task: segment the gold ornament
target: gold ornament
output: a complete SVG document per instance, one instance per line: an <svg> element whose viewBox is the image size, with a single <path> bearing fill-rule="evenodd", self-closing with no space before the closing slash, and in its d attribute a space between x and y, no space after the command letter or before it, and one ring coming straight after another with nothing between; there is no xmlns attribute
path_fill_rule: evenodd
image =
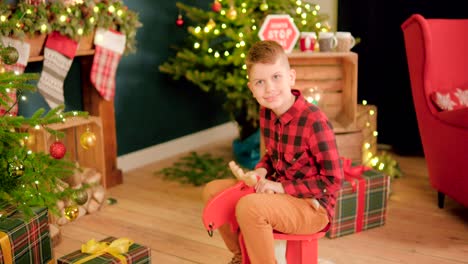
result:
<svg viewBox="0 0 468 264"><path fill-rule="evenodd" d="M88 193L84 190L80 190L82 191L77 191L73 193L72 197L75 202L79 205L84 205L88 200Z"/></svg>
<svg viewBox="0 0 468 264"><path fill-rule="evenodd" d="M237 12L235 8L233 7L235 6L231 6L229 10L226 15L228 19L233 20L235 20L237 17Z"/></svg>
<svg viewBox="0 0 468 264"><path fill-rule="evenodd" d="M217 26L216 25L216 24L214 20L210 18L211 19L207 22L206 27L209 31L210 31Z"/></svg>
<svg viewBox="0 0 468 264"><path fill-rule="evenodd" d="M74 221L78 216L79 214L79 210L78 206L74 205L70 205L64 209L65 218L70 221Z"/></svg>
<svg viewBox="0 0 468 264"><path fill-rule="evenodd" d="M82 147L86 150L90 148L95 146L96 144L97 138L96 140L96 135L87 128L86 132L83 133L80 138L80 143Z"/></svg>

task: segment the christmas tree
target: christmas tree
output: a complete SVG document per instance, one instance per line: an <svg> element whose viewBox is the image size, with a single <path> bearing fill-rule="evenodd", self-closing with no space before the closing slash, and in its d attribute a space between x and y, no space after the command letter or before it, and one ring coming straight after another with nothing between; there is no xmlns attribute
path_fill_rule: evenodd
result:
<svg viewBox="0 0 468 264"><path fill-rule="evenodd" d="M183 13L189 20L190 24L187 28L189 35L184 47L179 47L177 54L158 68L176 79L184 78L207 92L224 94L226 100L224 107L230 115L238 124L241 140L246 138L257 130L258 116L258 104L251 95L247 85L248 80L244 60L247 52L253 43L259 40L258 32L266 16L270 14L289 14L300 31L329 31L330 29L326 21L329 17L319 14L320 6L305 0L215 0L206 10L186 5L180 2L176 4L180 11L175 25L183 28L185 24Z"/></svg>
<svg viewBox="0 0 468 264"><path fill-rule="evenodd" d="M23 212L27 217L32 214L31 207L48 207L52 212L57 213L56 208L57 201L72 197L83 190L72 190L63 185L63 180L73 174L75 164L62 158L65 154L65 146L58 140L63 136L61 132L50 129L47 125L63 122L69 117L78 116L86 116L87 113L77 111L71 112L63 112L64 106L59 106L47 112L43 109L39 109L30 117L16 116L10 113L11 109L18 103L18 99L24 98L22 95L24 91L35 91L36 87L31 81L38 80L39 74L33 73L15 74L17 73L5 71L4 64L14 64L18 59L18 52L14 48L0 46L0 108L4 109L0 117L0 217L4 217L17 210ZM44 129L57 138L56 142L51 145L50 153L34 152L28 149L29 134L27 129ZM18 95L14 101L9 95L15 88Z"/></svg>

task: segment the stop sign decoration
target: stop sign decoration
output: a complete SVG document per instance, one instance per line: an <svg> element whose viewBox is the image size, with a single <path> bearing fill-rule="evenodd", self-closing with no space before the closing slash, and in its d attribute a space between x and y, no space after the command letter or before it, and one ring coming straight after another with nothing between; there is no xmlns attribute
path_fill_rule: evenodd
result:
<svg viewBox="0 0 468 264"><path fill-rule="evenodd" d="M258 34L261 40L273 40L277 42L283 46L284 50L288 53L292 51L299 37L299 31L295 24L290 16L285 14L283 15L273 14L275 15L268 15L262 25Z"/></svg>

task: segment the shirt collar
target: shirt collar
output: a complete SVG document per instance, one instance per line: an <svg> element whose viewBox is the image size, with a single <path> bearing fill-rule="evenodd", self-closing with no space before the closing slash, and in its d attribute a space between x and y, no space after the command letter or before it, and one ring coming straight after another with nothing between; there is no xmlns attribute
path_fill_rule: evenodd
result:
<svg viewBox="0 0 468 264"><path fill-rule="evenodd" d="M283 114L278 118L277 119L280 123L285 124L286 124L291 121L294 117L298 116L298 114L302 112L302 109L306 108L307 104L304 98L299 90L292 89L291 92L296 98L294 104Z"/></svg>

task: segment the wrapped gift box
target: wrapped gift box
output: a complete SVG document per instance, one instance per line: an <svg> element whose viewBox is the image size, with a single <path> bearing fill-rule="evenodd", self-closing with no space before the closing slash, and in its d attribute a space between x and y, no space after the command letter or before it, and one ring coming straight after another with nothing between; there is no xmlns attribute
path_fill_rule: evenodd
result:
<svg viewBox="0 0 468 264"><path fill-rule="evenodd" d="M345 180L341 189L337 193L337 199L335 209L335 215L331 223L330 229L327 233L327 237L334 238L363 231L372 228L381 226L385 224L387 208L387 204L390 186L390 177L379 171L362 166L352 166L350 169L345 163L344 167L345 175Z"/></svg>
<svg viewBox="0 0 468 264"><path fill-rule="evenodd" d="M23 216L19 213L15 213L8 217L4 217L0 218L0 264L22 263L32 263L36 264L52 262L52 252L48 220L48 212L46 208L33 208L34 216L25 221Z"/></svg>
<svg viewBox="0 0 468 264"><path fill-rule="evenodd" d="M131 244L127 253L120 254L125 258L128 264L151 264L151 251L149 248L136 243ZM81 263L80 259L88 258L92 254L82 253L80 249L71 253L61 257L57 260L57 264ZM118 258L108 253L104 253L106 254L99 255L87 261L82 263L97 264L113 264L122 263ZM100 242L106 242L110 243L117 239L113 237L108 237Z"/></svg>

